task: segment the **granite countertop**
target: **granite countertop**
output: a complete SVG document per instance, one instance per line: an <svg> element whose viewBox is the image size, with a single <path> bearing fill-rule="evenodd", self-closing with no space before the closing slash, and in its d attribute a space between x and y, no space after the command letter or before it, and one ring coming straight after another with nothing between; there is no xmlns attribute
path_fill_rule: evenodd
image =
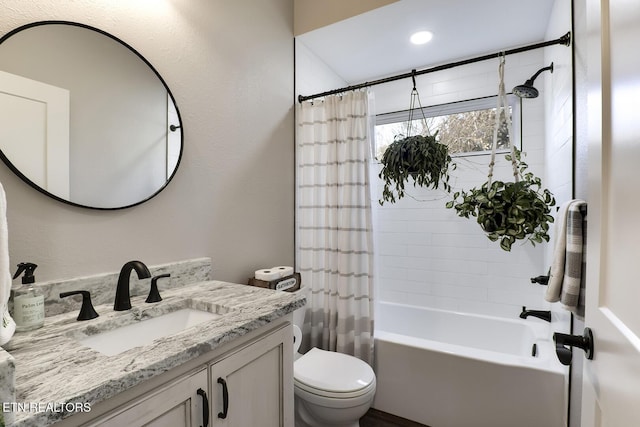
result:
<svg viewBox="0 0 640 427"><path fill-rule="evenodd" d="M297 294L217 281L206 281L184 287L161 291L162 302L147 305L142 297L131 298L132 310L115 312L111 304L99 305L95 307L100 317L87 321L76 321L77 311L47 317L42 329L16 334L5 349L15 358L16 402L41 404L86 403L94 405L144 381L205 354L231 341L292 312L305 304L305 298ZM152 344L134 348L113 356L106 356L78 343L77 339L90 334L98 333L114 325L122 325L186 307L224 313L221 318L188 329L175 335L155 340ZM73 414L57 408L57 411L33 412L16 412L13 427L35 426L40 427L52 424Z"/></svg>

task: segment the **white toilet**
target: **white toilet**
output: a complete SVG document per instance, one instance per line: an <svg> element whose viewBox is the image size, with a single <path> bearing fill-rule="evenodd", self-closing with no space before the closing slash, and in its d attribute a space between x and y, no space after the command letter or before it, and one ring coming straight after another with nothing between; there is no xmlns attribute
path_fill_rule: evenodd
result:
<svg viewBox="0 0 640 427"><path fill-rule="evenodd" d="M294 365L295 423L295 427L326 427L333 426L358 427L360 418L368 411L374 398L376 387L376 380L374 371L367 363L353 356L314 348L302 356L297 352L300 346L301 336L300 329L294 325L294 356L295 360Z"/></svg>

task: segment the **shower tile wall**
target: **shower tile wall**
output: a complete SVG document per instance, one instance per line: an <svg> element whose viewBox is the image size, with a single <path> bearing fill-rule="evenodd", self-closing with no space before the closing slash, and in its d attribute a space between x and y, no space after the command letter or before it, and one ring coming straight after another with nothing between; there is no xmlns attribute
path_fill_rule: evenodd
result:
<svg viewBox="0 0 640 427"><path fill-rule="evenodd" d="M377 177L381 166L375 163L372 168L372 181L378 189L374 191L374 229L376 242L377 296L379 300L514 318L519 314L523 305L536 309L545 309L550 306L542 298L544 288L530 283L530 277L545 273L545 245L515 244L511 252L503 252L496 243L488 241L475 221L457 217L453 211L444 207L448 197L442 192L410 188L411 196L396 203L380 206L377 202L383 184ZM423 105L432 105L497 94L497 61L486 61L462 68L421 76L418 85ZM545 124L544 101L542 96L536 99L524 100L522 104L522 125L523 147L531 171L544 178L545 168ZM507 89L523 82L543 65L544 53L540 50L507 58L505 76ZM486 181L489 155L457 158L458 168L454 173L454 187L467 189ZM403 90L384 85L374 88L377 112L407 109L399 104L387 106L384 99L391 98L391 92ZM499 155L495 175L496 179L511 180L511 166ZM543 91L544 78L539 78L535 83Z"/></svg>
<svg viewBox="0 0 640 427"><path fill-rule="evenodd" d="M545 96L546 138L545 160L548 183L554 190L558 205L573 198L573 187L572 182L573 170L572 166L573 152L573 65L571 50L563 46L551 46L544 49L546 65L554 62L554 69L553 78L547 80L548 84L546 88L550 96ZM551 39L568 31L571 25L571 4L567 2L556 1L547 30L546 38ZM547 254L547 262L551 262L551 250ZM583 192L577 196L584 198L587 196Z"/></svg>

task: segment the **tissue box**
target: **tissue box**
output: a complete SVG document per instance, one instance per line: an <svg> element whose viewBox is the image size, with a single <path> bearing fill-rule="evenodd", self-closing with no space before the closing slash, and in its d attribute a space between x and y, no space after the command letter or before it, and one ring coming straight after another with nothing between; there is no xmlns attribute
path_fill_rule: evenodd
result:
<svg viewBox="0 0 640 427"><path fill-rule="evenodd" d="M292 292L300 289L301 282L301 278L300 273L295 273L292 275L287 276L271 281L266 281L253 278L248 278L248 285L264 288L279 290L283 291Z"/></svg>

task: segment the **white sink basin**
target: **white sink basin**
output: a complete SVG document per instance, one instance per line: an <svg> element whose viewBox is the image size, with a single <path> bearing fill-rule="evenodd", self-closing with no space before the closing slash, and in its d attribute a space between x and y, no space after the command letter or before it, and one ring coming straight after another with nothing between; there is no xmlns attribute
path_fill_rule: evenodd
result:
<svg viewBox="0 0 640 427"><path fill-rule="evenodd" d="M82 345L89 347L105 355L110 356L116 355L133 348L150 344L156 339L172 335L202 323L220 318L223 315L189 308L185 308L166 314L87 337L79 340Z"/></svg>

